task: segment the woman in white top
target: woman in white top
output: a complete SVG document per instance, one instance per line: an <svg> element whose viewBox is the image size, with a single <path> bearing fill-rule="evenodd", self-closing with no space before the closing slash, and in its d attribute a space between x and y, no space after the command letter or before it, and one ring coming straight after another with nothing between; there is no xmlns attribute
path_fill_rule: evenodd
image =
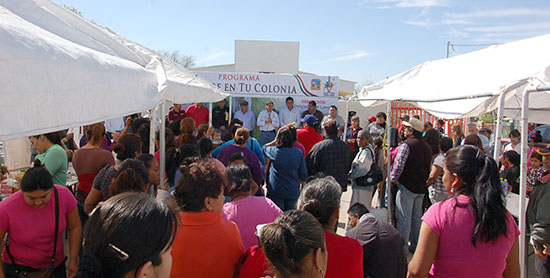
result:
<svg viewBox="0 0 550 278"><path fill-rule="evenodd" d="M367 175L371 168L374 162L374 150L370 144L371 140L371 135L369 131L364 129L364 130L359 131L357 138L357 142L360 148L352 163L351 169L348 175L350 180L352 180L352 195L350 203L352 204L358 202L362 203L371 211L371 202L375 186L358 186L356 182L357 178Z"/></svg>

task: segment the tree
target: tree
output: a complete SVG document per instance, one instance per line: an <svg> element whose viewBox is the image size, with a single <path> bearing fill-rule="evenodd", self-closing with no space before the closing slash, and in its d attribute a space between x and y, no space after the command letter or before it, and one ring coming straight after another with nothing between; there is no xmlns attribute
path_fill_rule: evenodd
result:
<svg viewBox="0 0 550 278"><path fill-rule="evenodd" d="M169 51L163 50L161 50L158 52L170 59L174 62L184 67L185 68L191 68L195 66L195 57L191 55L186 55L180 54L179 50Z"/></svg>
<svg viewBox="0 0 550 278"><path fill-rule="evenodd" d="M63 4L62 6L68 10L82 17L82 13L76 8L72 6L68 6Z"/></svg>

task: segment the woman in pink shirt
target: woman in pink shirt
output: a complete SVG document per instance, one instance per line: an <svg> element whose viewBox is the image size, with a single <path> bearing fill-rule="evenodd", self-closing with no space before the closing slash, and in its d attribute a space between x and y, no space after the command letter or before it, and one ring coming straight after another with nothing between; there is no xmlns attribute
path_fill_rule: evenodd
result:
<svg viewBox="0 0 550 278"><path fill-rule="evenodd" d="M53 259L53 277L67 277L67 269L69 277L73 277L78 271L78 256L81 239L81 225L75 199L71 192L64 186L54 185L51 175L37 160L34 164L34 168L28 169L21 181L21 190L4 200L0 204L0 239L8 233L8 246L2 254L3 268L0 268L0 277L18 277L17 272L31 272L50 267ZM70 255L68 261L68 266L66 268L63 237L67 228Z"/></svg>
<svg viewBox="0 0 550 278"><path fill-rule="evenodd" d="M245 249L248 249L253 246L258 244L258 240L255 234L257 225L271 223L282 213L281 209L273 202L269 199L265 197L253 196L252 192L257 191L257 186L254 182L248 166L241 164L228 166L226 170L228 183L224 190L226 195L230 196L231 201L223 205L223 219L235 222L238 226Z"/></svg>
<svg viewBox="0 0 550 278"><path fill-rule="evenodd" d="M443 180L445 187L450 194L451 198L432 205L424 215L420 233L418 246L409 266L409 277L519 277L520 273L518 253L518 237L520 233L512 216L505 208L503 192L499 179L497 164L493 159L485 155L475 146L464 145L450 150L446 155Z"/></svg>

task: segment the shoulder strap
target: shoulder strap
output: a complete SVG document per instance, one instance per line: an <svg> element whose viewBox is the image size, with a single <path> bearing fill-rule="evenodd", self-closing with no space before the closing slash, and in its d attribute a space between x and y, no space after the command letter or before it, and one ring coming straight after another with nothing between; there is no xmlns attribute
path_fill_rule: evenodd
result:
<svg viewBox="0 0 550 278"><path fill-rule="evenodd" d="M59 199L58 192L54 184L53 189L55 197L55 229L54 236L55 234L54 245L54 250L53 255L51 260L53 268L54 266L55 268L54 262L55 264L55 258L57 245L58 237L59 217ZM6 251L11 261L15 268L16 268L16 264L13 256L9 248L9 242L7 242L6 249Z"/></svg>
<svg viewBox="0 0 550 278"><path fill-rule="evenodd" d="M55 228L54 237L55 235L54 242L54 248L53 255L51 260L52 262L52 266L55 267L55 262L57 243L58 239L59 221L59 194L54 184L53 189L55 196Z"/></svg>

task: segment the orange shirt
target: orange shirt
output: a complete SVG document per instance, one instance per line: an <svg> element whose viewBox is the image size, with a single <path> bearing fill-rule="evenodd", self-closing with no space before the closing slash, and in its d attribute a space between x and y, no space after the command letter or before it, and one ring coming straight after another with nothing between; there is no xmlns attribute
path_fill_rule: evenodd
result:
<svg viewBox="0 0 550 278"><path fill-rule="evenodd" d="M223 221L221 213L214 211L208 211L206 212L180 212L180 218L177 232L172 249L172 256L173 262L170 277L191 277L196 278L207 277L232 278L240 266L245 252L239 231L235 223L228 221Z"/></svg>

